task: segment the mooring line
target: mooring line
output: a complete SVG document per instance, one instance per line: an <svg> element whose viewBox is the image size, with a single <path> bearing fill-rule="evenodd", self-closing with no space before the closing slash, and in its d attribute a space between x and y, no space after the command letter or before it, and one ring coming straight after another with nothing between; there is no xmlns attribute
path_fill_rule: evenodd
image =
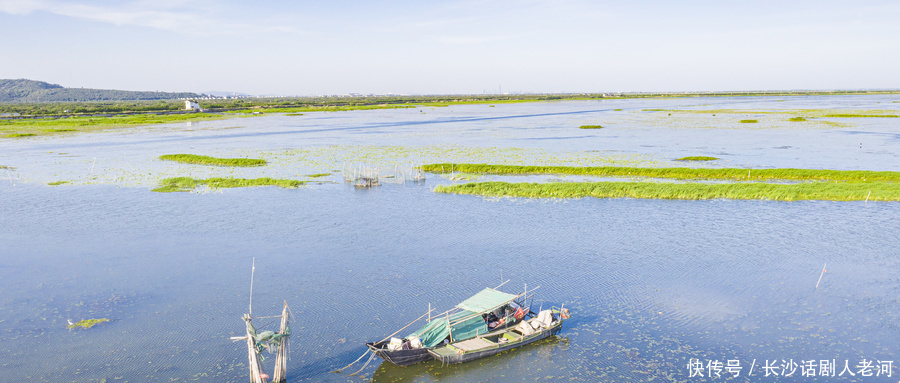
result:
<svg viewBox="0 0 900 383"><path fill-rule="evenodd" d="M368 350L363 354L356 360L346 366L342 368L337 370L331 371L331 373L339 373L343 371L344 369L348 368L359 361L360 360L367 354L372 350Z"/></svg>

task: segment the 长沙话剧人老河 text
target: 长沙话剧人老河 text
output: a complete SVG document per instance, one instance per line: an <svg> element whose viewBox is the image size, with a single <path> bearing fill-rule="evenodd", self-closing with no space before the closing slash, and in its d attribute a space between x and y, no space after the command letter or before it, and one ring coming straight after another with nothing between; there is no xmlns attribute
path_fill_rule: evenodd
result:
<svg viewBox="0 0 900 383"><path fill-rule="evenodd" d="M824 359L795 360L791 359L765 359L761 360L753 359L748 366L738 359L728 359L723 362L719 360L703 360L691 358L687 366L690 377L705 377L709 378L730 377L738 378L743 372L745 376L784 377L888 377L892 377L893 361L872 359L862 359L854 364L850 360Z"/></svg>

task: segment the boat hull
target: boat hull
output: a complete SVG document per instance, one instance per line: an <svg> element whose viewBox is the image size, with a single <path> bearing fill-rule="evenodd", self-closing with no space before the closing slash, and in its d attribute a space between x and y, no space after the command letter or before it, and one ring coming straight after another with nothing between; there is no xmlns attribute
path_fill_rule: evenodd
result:
<svg viewBox="0 0 900 383"><path fill-rule="evenodd" d="M445 364L455 364L462 363L486 357L541 340L557 334L562 329L562 322L558 322L550 327L534 334L528 336L519 341L502 344L497 347L471 352L459 353L446 352L447 347L441 347L427 350L431 357Z"/></svg>
<svg viewBox="0 0 900 383"><path fill-rule="evenodd" d="M375 354L382 359L398 366L407 366L423 362L432 359L431 355L428 353L428 349L424 348L405 350L388 351L388 350L376 347L373 343L365 343Z"/></svg>

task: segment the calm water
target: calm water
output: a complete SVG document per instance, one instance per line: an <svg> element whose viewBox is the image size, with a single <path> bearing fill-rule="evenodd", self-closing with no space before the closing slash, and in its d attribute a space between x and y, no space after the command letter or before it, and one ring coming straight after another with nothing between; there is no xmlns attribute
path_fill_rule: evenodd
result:
<svg viewBox="0 0 900 383"><path fill-rule="evenodd" d="M260 188L165 194L149 192L157 179L177 175L302 176L355 164L382 164L477 159L512 162L669 164L671 159L689 155L721 156L720 166L900 170L900 119L841 119L845 126L827 128L683 127L637 111L650 108L767 109L898 109L891 97L801 97L789 98L735 98L544 103L257 117L67 137L0 141L0 164L14 168L0 170L0 369L5 381L246 381L245 346L227 339L244 333L240 315L247 310L250 260L257 262L253 307L256 315L277 314L284 299L295 314L289 381L360 381L355 377L327 372L351 362L364 352L363 342L381 339L425 312L429 305L446 309L484 287L509 279L508 290L539 287L536 305L565 305L574 315L557 338L469 364L449 367L432 362L403 369L373 361L363 375L378 381L727 381L726 376L709 379L706 362L737 360L743 371L735 381L837 381L892 382L900 381L900 240L896 235L900 204L875 202L666 201L623 199L536 200L483 198L432 193L433 186L452 181L434 174L423 184L388 185L361 191L341 182L339 173L325 179L333 182L294 189ZM163 163L156 156L179 153L267 157L272 164L264 168L230 170ZM789 367L814 359L836 361L838 375L846 362L856 377L806 377L798 366L792 377L764 377L763 363ZM85 331L66 330L66 319L109 317L114 321ZM864 359L883 366L892 361L891 375L861 377L857 365ZM691 358L704 362L703 378L689 376ZM588 132L573 128L588 123L601 123L608 128ZM826 262L827 270L818 289L815 285ZM70 184L52 187L45 183L61 180Z"/></svg>

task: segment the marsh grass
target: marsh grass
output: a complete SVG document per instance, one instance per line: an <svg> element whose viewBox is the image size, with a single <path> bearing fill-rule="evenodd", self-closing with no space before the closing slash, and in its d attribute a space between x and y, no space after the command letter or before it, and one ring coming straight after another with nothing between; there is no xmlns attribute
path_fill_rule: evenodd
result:
<svg viewBox="0 0 900 383"><path fill-rule="evenodd" d="M758 123L758 120L754 119L744 119L739 121L741 123Z"/></svg>
<svg viewBox="0 0 900 383"><path fill-rule="evenodd" d="M50 186L57 186L61 185L66 184L69 182L67 181L57 181L55 182L51 182L47 184Z"/></svg>
<svg viewBox="0 0 900 383"><path fill-rule="evenodd" d="M7 137L19 137L39 135L50 135L67 132L83 132L128 127L162 124L180 122L211 120L230 118L234 119L235 115L229 115L205 113L186 113L182 114L140 114L105 116L86 116L51 118L34 118L0 119L0 133L7 133Z"/></svg>
<svg viewBox="0 0 900 383"><path fill-rule="evenodd" d="M88 329L101 323L110 322L111 320L107 318L100 318L98 319L90 319L78 321L71 325L69 325L66 327L70 329L79 328Z"/></svg>
<svg viewBox="0 0 900 383"><path fill-rule="evenodd" d="M159 182L160 187L150 190L156 192L187 192L199 186L204 185L212 189L223 188L249 187L264 186L277 186L285 188L295 188L303 185L306 181L267 178L269 177L252 179L232 178L219 178L197 179L186 177L176 177L165 179Z"/></svg>
<svg viewBox="0 0 900 383"><path fill-rule="evenodd" d="M603 126L599 125L583 125L578 128L580 129L600 129L604 128Z"/></svg>
<svg viewBox="0 0 900 383"><path fill-rule="evenodd" d="M687 156L689 157L684 157L676 159L675 161L711 161L718 160L720 159L716 157L702 156Z"/></svg>
<svg viewBox="0 0 900 383"><path fill-rule="evenodd" d="M690 180L764 181L768 180L870 182L900 182L900 172L890 171L874 171L852 170L854 171L785 168L767 169L713 168L686 168L680 167L658 168L636 167L587 167L551 166L494 165L488 164L460 164L440 163L422 165L424 171L435 173L446 173L453 169L457 172L490 174L529 175L543 174L547 175L561 174L597 176L618 176L679 179Z"/></svg>
<svg viewBox="0 0 900 383"><path fill-rule="evenodd" d="M800 122L807 121L806 118L797 116L799 117L794 117L789 119L789 121L794 122Z"/></svg>
<svg viewBox="0 0 900 383"><path fill-rule="evenodd" d="M162 155L158 158L161 160L173 161L190 164L196 164L220 166L241 167L245 167L262 166L267 164L266 160L259 159L237 158L221 158L190 154L171 154L169 155Z"/></svg>
<svg viewBox="0 0 900 383"><path fill-rule="evenodd" d="M306 176L306 177L311 178L317 178L324 177L332 175L332 173L314 173L316 174L311 174Z"/></svg>
<svg viewBox="0 0 900 383"><path fill-rule="evenodd" d="M896 184L886 183L843 183L819 182L792 184L740 183L709 184L699 183L605 182L581 183L529 183L481 182L447 186L438 185L434 192L476 195L494 197L553 198L580 198L584 197L699 200L721 199L786 201L809 200L854 201L870 200L875 201L900 201L900 189Z"/></svg>

